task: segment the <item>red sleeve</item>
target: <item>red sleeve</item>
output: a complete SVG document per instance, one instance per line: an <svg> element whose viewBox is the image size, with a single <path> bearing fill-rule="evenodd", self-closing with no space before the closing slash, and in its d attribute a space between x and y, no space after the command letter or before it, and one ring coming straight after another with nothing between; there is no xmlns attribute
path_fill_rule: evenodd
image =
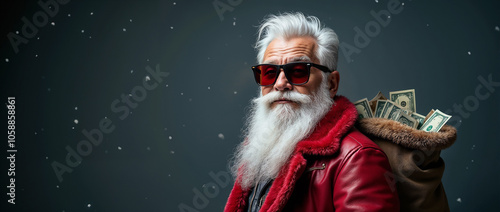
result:
<svg viewBox="0 0 500 212"><path fill-rule="evenodd" d="M333 196L333 202L336 211L385 211L383 212L399 211L399 201L396 188L391 185L391 181L389 177L392 176L390 165L385 154L379 149L369 147L367 148L361 148L353 149L346 157L338 173L334 183Z"/></svg>

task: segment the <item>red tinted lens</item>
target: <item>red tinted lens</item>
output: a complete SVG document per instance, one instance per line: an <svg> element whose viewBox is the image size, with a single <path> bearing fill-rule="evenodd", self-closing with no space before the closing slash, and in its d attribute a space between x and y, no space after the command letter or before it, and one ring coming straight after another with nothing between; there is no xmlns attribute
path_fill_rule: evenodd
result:
<svg viewBox="0 0 500 212"><path fill-rule="evenodd" d="M307 82L309 78L309 68L307 64L308 63L294 63L296 64L291 63L293 64L288 64L284 67L285 73L289 81L293 84L303 84Z"/></svg>
<svg viewBox="0 0 500 212"><path fill-rule="evenodd" d="M265 86L269 85L274 84L277 74L277 67L274 65L259 65L254 68L254 76L258 84L262 85L260 86Z"/></svg>

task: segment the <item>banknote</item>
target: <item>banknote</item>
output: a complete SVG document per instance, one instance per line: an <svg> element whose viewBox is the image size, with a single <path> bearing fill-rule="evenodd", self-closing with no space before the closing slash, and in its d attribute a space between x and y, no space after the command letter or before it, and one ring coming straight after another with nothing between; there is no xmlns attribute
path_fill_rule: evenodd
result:
<svg viewBox="0 0 500 212"><path fill-rule="evenodd" d="M386 115L385 115L387 119L394 120L396 120L398 117L400 113L405 113L406 115L406 113L403 108L402 108L399 106L395 104L393 104L393 107L388 111L387 111Z"/></svg>
<svg viewBox="0 0 500 212"><path fill-rule="evenodd" d="M354 103L355 106L358 112L358 115L359 119L366 118L372 118L373 116L372 111L369 105L367 98L364 98Z"/></svg>
<svg viewBox="0 0 500 212"><path fill-rule="evenodd" d="M434 109L430 109L432 110L425 116L424 123L426 122L429 117L433 114L435 110Z"/></svg>
<svg viewBox="0 0 500 212"><path fill-rule="evenodd" d="M413 128L416 128L418 124L418 121L409 115L405 113L401 110L400 112L399 110L398 116L395 120L403 124Z"/></svg>
<svg viewBox="0 0 500 212"><path fill-rule="evenodd" d="M376 105L378 100L387 100L387 98L382 94L383 93L379 91L376 96L369 101L369 103L373 113L374 115L376 112Z"/></svg>
<svg viewBox="0 0 500 212"><path fill-rule="evenodd" d="M416 112L416 107L415 90L413 89L408 89L410 90L393 91L389 93L390 98L389 99L395 103L403 108L412 112Z"/></svg>
<svg viewBox="0 0 500 212"><path fill-rule="evenodd" d="M409 90L393 91L389 93L389 100L379 91L376 96L369 101L366 97L354 103L358 112L359 118L372 118L370 117L382 118L396 121L416 129L428 132L438 132L442 127L442 126L452 117L436 109L432 109L426 116L424 116L416 112L416 108L415 89L407 89Z"/></svg>
<svg viewBox="0 0 500 212"><path fill-rule="evenodd" d="M426 117L422 115L415 112L415 113L410 114L411 117L415 119L418 123L417 127L415 128L417 129L421 129L419 128L423 125L425 118Z"/></svg>
<svg viewBox="0 0 500 212"><path fill-rule="evenodd" d="M421 130L428 132L438 132L441 128L451 117L451 116L444 113L437 109L436 109L425 122L420 129Z"/></svg>
<svg viewBox="0 0 500 212"><path fill-rule="evenodd" d="M386 104L387 100L377 100L376 103L375 112L374 117L381 117L381 114L385 104Z"/></svg>
<svg viewBox="0 0 500 212"><path fill-rule="evenodd" d="M394 106L394 102L387 100L386 104L385 104L380 117L383 118L387 118L388 114L392 109Z"/></svg>

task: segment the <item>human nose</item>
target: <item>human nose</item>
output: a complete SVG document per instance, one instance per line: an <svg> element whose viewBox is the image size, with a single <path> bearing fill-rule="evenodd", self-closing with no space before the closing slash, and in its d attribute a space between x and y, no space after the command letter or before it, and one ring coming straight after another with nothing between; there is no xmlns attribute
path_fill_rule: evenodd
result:
<svg viewBox="0 0 500 212"><path fill-rule="evenodd" d="M275 84L274 85L274 89L277 91L283 91L292 90L292 85L289 83L287 78L286 78L284 70L280 69L279 76L278 74L278 79L277 79Z"/></svg>

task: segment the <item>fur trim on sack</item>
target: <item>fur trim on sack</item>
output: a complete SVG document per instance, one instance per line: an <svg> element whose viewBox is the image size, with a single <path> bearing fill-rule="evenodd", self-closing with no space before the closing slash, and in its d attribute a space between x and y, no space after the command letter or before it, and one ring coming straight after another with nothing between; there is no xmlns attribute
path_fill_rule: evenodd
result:
<svg viewBox="0 0 500 212"><path fill-rule="evenodd" d="M441 150L450 147L455 142L457 130L453 127L448 125L444 125L439 132L427 132L415 129L395 121L382 118L367 118L359 120L356 124L358 129L365 134L368 135L384 139L405 147L413 149L426 150L430 149Z"/></svg>

